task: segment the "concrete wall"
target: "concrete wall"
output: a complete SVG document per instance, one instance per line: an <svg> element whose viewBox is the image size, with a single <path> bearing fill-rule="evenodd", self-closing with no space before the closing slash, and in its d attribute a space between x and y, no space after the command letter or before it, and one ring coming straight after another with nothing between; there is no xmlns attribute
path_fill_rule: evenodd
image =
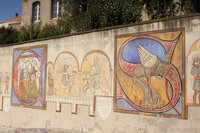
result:
<svg viewBox="0 0 200 133"><path fill-rule="evenodd" d="M6 72L11 77L13 77L12 73L13 67L13 49L17 48L26 47L29 49L33 46L47 44L47 71L51 68L52 76L57 72L53 69L65 64L66 61L71 61L73 70L77 72L72 84L78 91L78 93L73 92L69 94L69 86L67 91L59 92L57 88L53 94L47 92L51 89L48 85L48 72L46 72L46 99L47 101L46 110L27 108L22 106L11 106L11 98L12 80L9 80L9 93L4 93L5 87L5 83L1 81L1 88L3 92L1 95L3 98L3 109L0 113L1 120L0 125L9 127L22 128L59 128L92 133L172 133L187 133L191 132L195 133L200 131L199 126L200 122L199 109L188 99L186 103L193 106L186 107L185 111L188 115L187 119L179 119L172 117L165 117L158 114L155 116L149 116L144 113L141 114L113 112L114 100L114 86L115 82L114 77L114 71L115 67L114 62L115 36L120 35L147 32L170 29L171 32L176 28L185 28L185 55L188 54L194 42L200 38L200 15L195 15L165 20L139 23L140 24L121 26L108 29L91 32L88 32L55 38L28 42L18 45L0 48L0 66L3 77L5 77ZM97 56L102 75L108 82L111 92L106 95L101 91L93 93L89 91L85 94L81 90L87 83L83 79L85 75L83 75L84 72L89 71L94 64L95 57ZM192 95L193 93L192 87L193 83L188 83L192 81L183 72L183 76L186 77L186 86L182 81L182 87L187 86L185 93ZM31 3L27 7L23 6L23 8L31 8ZM190 70L186 67L186 73ZM187 67L187 60L185 56L186 65ZM65 58L68 60L61 60ZM187 97L185 96L183 100Z"/></svg>

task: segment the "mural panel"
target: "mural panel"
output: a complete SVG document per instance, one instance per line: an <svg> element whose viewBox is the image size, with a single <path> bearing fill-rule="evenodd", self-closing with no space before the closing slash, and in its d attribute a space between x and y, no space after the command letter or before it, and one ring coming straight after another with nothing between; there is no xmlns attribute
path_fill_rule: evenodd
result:
<svg viewBox="0 0 200 133"><path fill-rule="evenodd" d="M20 48L14 49L13 54L13 81L11 105L21 106L22 105L26 107L35 108L45 109L46 105L45 100L45 77L46 73L47 45L42 45L40 46L30 47Z"/></svg>
<svg viewBox="0 0 200 133"><path fill-rule="evenodd" d="M115 97L114 110L118 112L139 113L143 113L149 115L162 115L171 117L172 116L180 118L186 118L184 96L185 92L184 87L184 80L183 76L184 72L184 29L174 29L172 30L159 31L135 34L116 36L115 41Z"/></svg>
<svg viewBox="0 0 200 133"><path fill-rule="evenodd" d="M89 115L94 117L95 105L95 100L96 96L112 96L112 73L110 61L107 55L103 51L95 50L87 53L83 59L82 64L79 70L79 63L76 57L73 53L65 51L60 53L55 59L54 63L48 61L47 70L47 101L52 102L57 102L57 111L60 112L61 110L61 103L68 103L72 104L72 113L75 114L77 113L77 105L84 105L89 106Z"/></svg>
<svg viewBox="0 0 200 133"><path fill-rule="evenodd" d="M12 56L5 56L5 52L4 54L0 54L1 59L0 60L0 109L1 111L3 107L2 102L3 104L3 97L10 97L11 95L11 75L10 70L12 69L11 65L12 67Z"/></svg>
<svg viewBox="0 0 200 133"><path fill-rule="evenodd" d="M187 90L186 96L187 101L186 103L187 105L196 106L200 106L200 38L196 40L195 40L193 44L191 46L189 51L187 55L186 61L187 77L186 76Z"/></svg>
<svg viewBox="0 0 200 133"><path fill-rule="evenodd" d="M112 94L111 83L112 79L111 75L112 69L111 71L110 61L107 55L100 51L91 51L93 52L89 52L85 57L83 61L82 66L81 86L82 90L81 89L81 94L87 96L96 95L107 96L111 96Z"/></svg>
<svg viewBox="0 0 200 133"><path fill-rule="evenodd" d="M58 55L56 59L54 64L51 62L48 63L47 70L48 70L47 75L47 86L48 90L47 94L50 95L62 95L73 96L77 96L79 95L78 76L78 63L76 58L72 53L66 52L62 52L62 53Z"/></svg>

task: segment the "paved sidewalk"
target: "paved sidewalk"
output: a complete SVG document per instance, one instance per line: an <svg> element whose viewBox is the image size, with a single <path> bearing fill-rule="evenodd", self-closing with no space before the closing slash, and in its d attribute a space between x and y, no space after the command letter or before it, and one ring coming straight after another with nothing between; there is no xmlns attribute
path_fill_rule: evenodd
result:
<svg viewBox="0 0 200 133"><path fill-rule="evenodd" d="M85 133L87 132L74 131L70 130L58 129L24 129L12 128L4 127L0 126L0 133Z"/></svg>

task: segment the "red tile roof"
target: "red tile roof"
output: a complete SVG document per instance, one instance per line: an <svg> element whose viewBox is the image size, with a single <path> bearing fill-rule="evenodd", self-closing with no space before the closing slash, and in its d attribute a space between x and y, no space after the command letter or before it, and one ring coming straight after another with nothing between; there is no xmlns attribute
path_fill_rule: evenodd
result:
<svg viewBox="0 0 200 133"><path fill-rule="evenodd" d="M18 21L16 22L21 22L21 17L16 17L14 18L13 18L0 22L1 23L13 22Z"/></svg>

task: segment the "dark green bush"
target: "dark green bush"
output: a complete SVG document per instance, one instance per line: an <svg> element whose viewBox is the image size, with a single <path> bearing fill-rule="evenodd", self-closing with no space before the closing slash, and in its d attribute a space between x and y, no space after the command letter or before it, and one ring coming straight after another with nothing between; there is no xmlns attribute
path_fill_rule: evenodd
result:
<svg viewBox="0 0 200 133"><path fill-rule="evenodd" d="M43 38L50 37L58 35L58 30L56 25L52 23L48 24L45 24L42 28L42 29L39 34L39 38Z"/></svg>
<svg viewBox="0 0 200 133"><path fill-rule="evenodd" d="M11 27L8 28L2 27L0 29L0 45L6 45L6 44L18 42L18 36L19 32L15 29Z"/></svg>
<svg viewBox="0 0 200 133"><path fill-rule="evenodd" d="M107 27L112 26L125 24L137 22L141 21L142 12L143 8L143 3L142 1L134 0L111 0L109 1L105 1L101 3L91 6L87 11L80 13L75 21L74 26L75 30L78 31L90 30L95 29Z"/></svg>
<svg viewBox="0 0 200 133"><path fill-rule="evenodd" d="M39 37L39 35L41 31L41 23L36 23L32 22L28 25L22 26L20 30L19 37L19 41L26 41L36 39L40 38Z"/></svg>

